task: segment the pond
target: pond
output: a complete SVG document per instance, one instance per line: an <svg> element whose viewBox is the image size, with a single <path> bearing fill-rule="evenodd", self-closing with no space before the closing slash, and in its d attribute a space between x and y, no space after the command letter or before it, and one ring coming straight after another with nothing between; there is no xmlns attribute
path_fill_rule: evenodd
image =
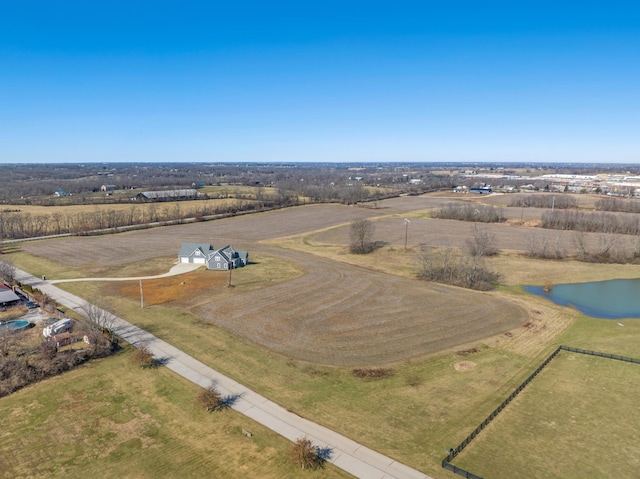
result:
<svg viewBox="0 0 640 479"><path fill-rule="evenodd" d="M523 289L529 292L548 299L557 304L565 306L571 305L586 315L597 318L611 319L628 318L640 318L640 279L621 279L605 281L554 285L550 292L545 292L542 286L527 286Z"/></svg>

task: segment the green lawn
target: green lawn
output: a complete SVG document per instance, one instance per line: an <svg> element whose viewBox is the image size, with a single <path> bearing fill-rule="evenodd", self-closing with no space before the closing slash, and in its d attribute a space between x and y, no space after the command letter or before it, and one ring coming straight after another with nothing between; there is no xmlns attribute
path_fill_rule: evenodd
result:
<svg viewBox="0 0 640 479"><path fill-rule="evenodd" d="M636 391L640 390L640 365L562 351L536 379L483 430L452 463L485 478L544 477L637 478L640 467L640 417L637 413L639 403Z"/></svg>

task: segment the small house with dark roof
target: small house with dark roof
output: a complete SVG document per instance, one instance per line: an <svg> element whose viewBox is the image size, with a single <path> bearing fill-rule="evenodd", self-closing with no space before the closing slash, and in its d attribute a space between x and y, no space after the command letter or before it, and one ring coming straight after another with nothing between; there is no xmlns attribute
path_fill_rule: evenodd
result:
<svg viewBox="0 0 640 479"><path fill-rule="evenodd" d="M212 244L198 243L182 243L179 253L179 263L206 264L207 269L224 270L246 266L248 263L249 252L245 251L238 251L229 245L215 250Z"/></svg>

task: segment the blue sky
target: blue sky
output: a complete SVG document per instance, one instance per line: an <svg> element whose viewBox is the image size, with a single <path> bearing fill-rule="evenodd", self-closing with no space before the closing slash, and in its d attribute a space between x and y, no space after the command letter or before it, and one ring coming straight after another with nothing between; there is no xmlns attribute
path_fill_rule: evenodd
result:
<svg viewBox="0 0 640 479"><path fill-rule="evenodd" d="M49 2L0 0L0 162L200 161L204 162L395 161L445 161L640 162L640 7L631 2L549 2L405 1L185 2L169 1Z"/></svg>

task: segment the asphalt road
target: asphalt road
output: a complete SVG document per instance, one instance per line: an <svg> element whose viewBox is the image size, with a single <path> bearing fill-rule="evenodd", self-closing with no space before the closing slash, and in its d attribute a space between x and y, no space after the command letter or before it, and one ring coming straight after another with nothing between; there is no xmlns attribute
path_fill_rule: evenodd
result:
<svg viewBox="0 0 640 479"><path fill-rule="evenodd" d="M425 474L409 467L360 444L327 428L300 417L292 413L250 389L225 376L166 342L119 317L114 317L115 333L122 339L135 346L146 345L153 354L168 368L187 379L203 387L215 386L225 398L228 398L232 408L292 441L302 437L310 439L316 446L331 451L326 460L356 477L364 479L434 479ZM39 289L60 304L81 314L89 303L83 299L60 289L48 281L44 281L16 268L16 280Z"/></svg>

